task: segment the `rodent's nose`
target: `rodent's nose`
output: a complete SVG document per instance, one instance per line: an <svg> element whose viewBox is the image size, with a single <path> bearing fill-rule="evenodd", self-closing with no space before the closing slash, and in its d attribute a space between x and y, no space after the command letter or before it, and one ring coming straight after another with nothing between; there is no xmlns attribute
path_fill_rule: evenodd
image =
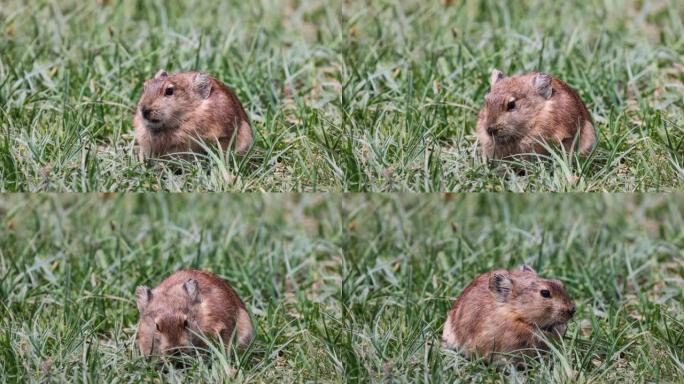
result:
<svg viewBox="0 0 684 384"><path fill-rule="evenodd" d="M568 313L569 317L573 317L576 311L576 306L574 305L572 305L572 307L568 309Z"/></svg>
<svg viewBox="0 0 684 384"><path fill-rule="evenodd" d="M494 135L498 132L498 129L494 126L490 126L488 127L487 128L487 132L488 134L493 136Z"/></svg>
<svg viewBox="0 0 684 384"><path fill-rule="evenodd" d="M141 109L142 114L144 118L149 120L150 116L150 114L151 110L145 106L142 106Z"/></svg>

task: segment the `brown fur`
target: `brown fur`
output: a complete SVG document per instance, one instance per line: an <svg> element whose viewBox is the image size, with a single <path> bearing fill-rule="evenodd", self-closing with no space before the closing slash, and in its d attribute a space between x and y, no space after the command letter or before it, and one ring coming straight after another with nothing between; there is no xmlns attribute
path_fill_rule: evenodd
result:
<svg viewBox="0 0 684 384"><path fill-rule="evenodd" d="M252 146L253 136L248 117L236 95L222 82L205 74L197 72L188 72L169 75L162 70L155 78L145 82L144 90L138 105L134 119L135 134L143 157L159 157L170 154L185 152L201 151L201 146L196 142L204 141L208 144L219 142L224 151L232 143L237 153L245 153ZM173 88L173 95L166 95L167 88ZM149 110L148 118L144 118L143 109Z"/></svg>
<svg viewBox="0 0 684 384"><path fill-rule="evenodd" d="M180 353L184 348L205 346L201 339L192 333L221 337L226 346L230 345L233 332L237 331L238 345L245 345L250 342L253 334L252 324L244 304L237 294L226 281L209 272L196 270L181 270L171 275L153 290L143 286L136 288L137 305L140 312L138 328L138 342L141 353L146 356L153 355Z"/></svg>
<svg viewBox="0 0 684 384"><path fill-rule="evenodd" d="M476 130L477 136L487 157L494 159L504 159L517 154L534 153L546 153L545 147L540 142L545 142L549 145L563 145L566 151L572 152L576 147L583 156L592 150L596 142L596 134L590 114L576 91L560 80L547 75L535 72L518 76L506 77L496 69L491 75L491 90L485 97L485 103L479 114ZM513 102L514 108L508 111L508 102ZM494 128L496 133L487 132Z"/></svg>
<svg viewBox="0 0 684 384"><path fill-rule="evenodd" d="M564 336L567 322L574 316L575 305L566 293L562 281L540 278L529 266L524 266L518 271L496 270L478 276L463 292L456 300L448 314L442 337L447 348L462 350L468 356L478 355L487 359L494 353L514 353L533 354L535 349L544 349L545 345L539 334L552 338ZM540 294L543 289L550 290L551 298L545 298Z"/></svg>

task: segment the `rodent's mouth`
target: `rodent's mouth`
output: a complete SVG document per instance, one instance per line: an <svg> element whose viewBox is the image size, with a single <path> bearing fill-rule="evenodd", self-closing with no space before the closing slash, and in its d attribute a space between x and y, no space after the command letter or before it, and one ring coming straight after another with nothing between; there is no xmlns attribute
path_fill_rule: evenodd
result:
<svg viewBox="0 0 684 384"><path fill-rule="evenodd" d="M493 134L491 135L490 135L495 144L508 144L513 142L517 140L516 136L508 135L497 134Z"/></svg>
<svg viewBox="0 0 684 384"><path fill-rule="evenodd" d="M163 125L161 124L161 120L155 119L149 119L151 120L147 120L146 126L151 132L156 133L161 132L163 128Z"/></svg>
<svg viewBox="0 0 684 384"><path fill-rule="evenodd" d="M555 322L554 324L548 325L544 327L541 328L542 331L547 332L552 332L555 328L557 324Z"/></svg>
<svg viewBox="0 0 684 384"><path fill-rule="evenodd" d="M553 333L559 330L559 328L565 326L566 322L559 321L543 327L540 327L541 330L545 332Z"/></svg>

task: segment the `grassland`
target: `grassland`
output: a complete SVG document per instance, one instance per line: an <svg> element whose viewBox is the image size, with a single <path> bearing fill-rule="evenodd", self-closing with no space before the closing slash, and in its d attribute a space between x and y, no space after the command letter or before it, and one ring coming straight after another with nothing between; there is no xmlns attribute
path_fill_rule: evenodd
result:
<svg viewBox="0 0 684 384"><path fill-rule="evenodd" d="M4 0L0 12L0 191L577 191L665 191L684 189L684 4L676 0L592 0L579 2L519 1L456 1L393 0L374 1L264 0L245 2L146 1ZM544 161L521 165L526 171L505 172L510 165L494 168L480 157L473 133L477 112L487 88L488 73L495 67L510 73L538 70L553 73L578 89L593 115L601 137L597 150L588 158L568 158L558 152ZM144 164L138 160L132 132L132 114L144 81L161 68L171 71L202 70L219 77L235 89L250 114L257 134L255 149L243 158L215 150L187 164Z"/></svg>
<svg viewBox="0 0 684 384"><path fill-rule="evenodd" d="M231 379L241 382L494 382L502 380L517 382L680 382L684 371L684 235L684 200L679 196L452 196L435 195L351 196L186 195L182 196L140 195L24 195L6 196L0 202L0 376L6 382L218 382ZM534 360L525 372L498 371L479 360L470 361L440 348L439 339L450 301L479 273L497 267L514 267L526 261L544 275L563 279L579 310L563 342L546 358ZM229 280L244 299L256 323L257 337L247 350L213 353L184 369L157 370L138 355L135 340L136 309L133 292L138 284L154 285L174 270L186 267L208 268Z"/></svg>

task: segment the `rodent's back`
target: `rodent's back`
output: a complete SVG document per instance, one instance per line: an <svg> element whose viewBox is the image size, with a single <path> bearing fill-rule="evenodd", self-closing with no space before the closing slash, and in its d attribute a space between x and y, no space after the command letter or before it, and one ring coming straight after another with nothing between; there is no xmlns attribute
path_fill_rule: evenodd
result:
<svg viewBox="0 0 684 384"><path fill-rule="evenodd" d="M188 136L198 131L203 136L219 140L224 148L232 143L237 153L245 153L250 147L253 141L253 134L247 113L234 91L221 81L212 77L212 91L207 101L201 104L194 114L192 122L189 126Z"/></svg>
<svg viewBox="0 0 684 384"><path fill-rule="evenodd" d="M192 278L198 282L199 292L202 297L203 302L209 302L212 311L224 313L236 310L239 308L245 309L245 305L230 285L224 280L213 274L199 270L182 270L176 272L167 278L155 289L155 293L187 295L183 290L183 284Z"/></svg>
<svg viewBox="0 0 684 384"><path fill-rule="evenodd" d="M551 76L552 84L554 95L553 103L549 104L553 107L542 111L541 124L547 124L548 129L552 129L555 126L562 126L567 128L568 132L573 135L581 128L585 121L591 123L592 119L585 104L576 90L563 81L555 77Z"/></svg>
<svg viewBox="0 0 684 384"><path fill-rule="evenodd" d="M576 144L580 154L587 154L593 149L596 144L597 138L597 133L590 113L586 105L576 90L560 79L553 78L554 86L561 90L564 101L560 102L560 106L556 111L557 117L552 124L565 124L571 136L565 138L564 145L568 148L574 147L573 142L579 133L579 140ZM578 119L577 115L581 116Z"/></svg>
<svg viewBox="0 0 684 384"><path fill-rule="evenodd" d="M487 325L484 321L488 321L490 316L494 311L495 302L493 297L489 291L488 284L490 272L487 272L480 275L472 282L465 289L457 298L453 303L448 315L448 322L444 333L451 332L451 338L457 343L450 343L460 345L471 344L473 338L480 333L482 328Z"/></svg>
<svg viewBox="0 0 684 384"><path fill-rule="evenodd" d="M578 112L580 112L584 120L591 122L593 122L591 115L588 110L585 103L581 98L577 90L573 88L565 82L557 78L551 77L555 87L557 87L570 98L570 103L578 109Z"/></svg>
<svg viewBox="0 0 684 384"><path fill-rule="evenodd" d="M225 96L229 105L231 110L236 114L239 120L249 122L249 118L243 106L239 100L235 92L223 82L217 79L212 77L213 85L214 89L219 93Z"/></svg>

